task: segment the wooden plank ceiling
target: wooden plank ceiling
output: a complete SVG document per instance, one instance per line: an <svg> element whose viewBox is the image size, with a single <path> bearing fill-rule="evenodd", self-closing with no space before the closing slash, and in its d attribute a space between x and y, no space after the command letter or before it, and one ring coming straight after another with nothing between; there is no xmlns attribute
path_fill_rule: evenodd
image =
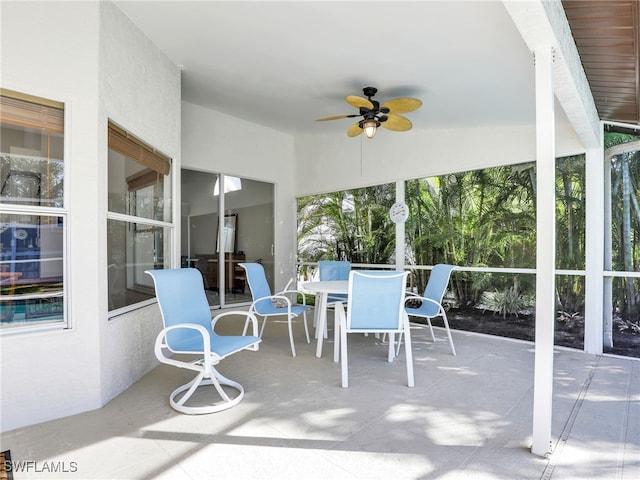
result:
<svg viewBox="0 0 640 480"><path fill-rule="evenodd" d="M640 125L640 0L562 0L564 8L595 102L601 120Z"/></svg>

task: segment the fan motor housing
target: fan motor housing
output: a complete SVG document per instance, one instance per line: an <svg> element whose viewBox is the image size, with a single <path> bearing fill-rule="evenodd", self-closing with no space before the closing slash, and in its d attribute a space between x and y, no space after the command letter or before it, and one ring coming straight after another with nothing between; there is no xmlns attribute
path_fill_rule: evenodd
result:
<svg viewBox="0 0 640 480"><path fill-rule="evenodd" d="M377 92L377 88L373 87L364 87L363 90L364 95L368 97L370 97L374 96Z"/></svg>

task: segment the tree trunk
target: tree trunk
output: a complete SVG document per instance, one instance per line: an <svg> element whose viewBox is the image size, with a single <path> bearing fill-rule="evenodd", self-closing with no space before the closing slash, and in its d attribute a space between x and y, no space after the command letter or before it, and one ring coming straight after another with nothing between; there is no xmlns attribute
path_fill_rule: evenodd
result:
<svg viewBox="0 0 640 480"><path fill-rule="evenodd" d="M631 210L631 181L629 173L629 154L624 152L621 156L622 182L623 196L622 194L623 210L622 229L623 263L625 271L633 271L632 258L632 239ZM626 296L627 316L633 312L635 305L635 298L632 281L626 281Z"/></svg>
<svg viewBox="0 0 640 480"><path fill-rule="evenodd" d="M574 254L573 223L573 206L572 187L571 178L567 171L562 171L562 179L563 183L566 208L567 222L566 226L567 230L567 252L565 252L569 260L573 265Z"/></svg>

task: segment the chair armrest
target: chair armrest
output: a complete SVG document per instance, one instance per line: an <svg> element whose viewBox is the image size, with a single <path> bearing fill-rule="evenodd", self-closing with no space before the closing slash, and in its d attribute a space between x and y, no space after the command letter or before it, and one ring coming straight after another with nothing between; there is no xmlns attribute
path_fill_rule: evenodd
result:
<svg viewBox="0 0 640 480"><path fill-rule="evenodd" d="M283 290L273 295L281 295L289 293L299 293L303 294L305 293L300 290L294 289L286 289L288 290Z"/></svg>
<svg viewBox="0 0 640 480"><path fill-rule="evenodd" d="M436 301L432 299L423 297L421 297L421 300L424 302L428 302L433 304L439 307L440 308L442 308L442 305Z"/></svg>
<svg viewBox="0 0 640 480"><path fill-rule="evenodd" d="M292 304L291 300L287 296L278 294L274 294L274 295L263 297L256 300L252 303L252 307L255 310L253 306L257 304L258 302L266 300L270 300L272 303L275 302L277 307L282 308L287 308L288 312L291 313ZM286 304L284 306L277 305L277 304L279 300Z"/></svg>
<svg viewBox="0 0 640 480"><path fill-rule="evenodd" d="M289 290L284 290L276 294L277 296L281 296L285 294L295 293L297 294L301 294L303 299L303 305L306 305L306 295L312 295L308 292L305 292L299 289L287 289Z"/></svg>
<svg viewBox="0 0 640 480"><path fill-rule="evenodd" d="M246 311L228 311L219 314L214 317L211 322L212 330L215 330L215 326L218 321L219 320L224 317L233 315L246 317L245 324L246 320L250 320L252 325L252 336L258 336L258 329L257 320L254 314L250 312Z"/></svg>
<svg viewBox="0 0 640 480"><path fill-rule="evenodd" d="M274 295L271 298L274 300L283 300L286 304L289 309L291 308L292 304L291 300L286 296L279 293Z"/></svg>
<svg viewBox="0 0 640 480"><path fill-rule="evenodd" d="M203 341L203 347L202 351L206 362L215 363L211 361L211 355L210 336L208 330L201 325L185 323L166 327L158 334L154 349L156 356L160 362L183 368L188 368L195 370L199 370L196 368L190 368L189 363L166 356L162 350L164 348L174 352L165 342L166 335L170 330L185 329L197 330L201 334ZM193 352L185 352L188 353L195 353Z"/></svg>
<svg viewBox="0 0 640 480"><path fill-rule="evenodd" d="M405 304L407 303L406 302L411 300L412 301L419 300L422 302L428 302L435 305L440 309L442 309L443 308L441 304L434 300L429 298L423 297L419 295L415 294L409 295L408 293L410 292L407 292L407 296L405 298Z"/></svg>
<svg viewBox="0 0 640 480"><path fill-rule="evenodd" d="M278 294L274 294L274 295L262 297L257 299L252 302L252 306L262 301L267 300L271 300L272 302L275 300L281 299L285 301L290 306L291 303L289 298Z"/></svg>

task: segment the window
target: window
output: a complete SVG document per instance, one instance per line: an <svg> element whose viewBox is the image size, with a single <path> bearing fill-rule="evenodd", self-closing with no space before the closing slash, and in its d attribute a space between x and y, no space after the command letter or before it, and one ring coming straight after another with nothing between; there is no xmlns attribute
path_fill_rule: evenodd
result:
<svg viewBox="0 0 640 480"><path fill-rule="evenodd" d="M65 226L67 213L64 209L64 107L61 103L0 88L0 292L0 332L5 333L45 327L66 327L65 302Z"/></svg>
<svg viewBox="0 0 640 480"><path fill-rule="evenodd" d="M251 301L251 294L246 284L245 271L238 264L244 262L257 262L262 264L269 284L274 286L274 184L210 172L181 169L181 262L182 266L196 268L202 273L207 299L211 307L220 308ZM221 219L220 211L224 212Z"/></svg>
<svg viewBox="0 0 640 480"><path fill-rule="evenodd" d="M108 222L107 226L108 276L108 295L110 316L129 309L134 305L154 299L153 280L143 272L149 269L169 268L173 226L171 215L171 160L167 157L113 123L109 123L108 186Z"/></svg>

